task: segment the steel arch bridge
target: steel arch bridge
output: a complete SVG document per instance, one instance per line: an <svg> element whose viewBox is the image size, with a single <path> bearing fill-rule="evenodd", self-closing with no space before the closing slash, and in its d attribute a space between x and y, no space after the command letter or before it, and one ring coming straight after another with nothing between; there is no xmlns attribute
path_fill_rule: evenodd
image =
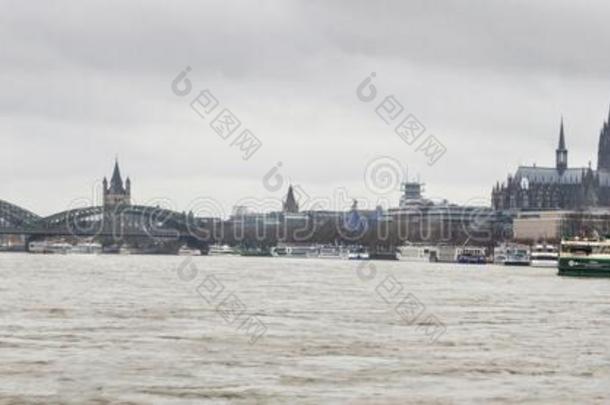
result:
<svg viewBox="0 0 610 405"><path fill-rule="evenodd" d="M211 234L209 230L211 224L215 223L214 219L208 218L195 218L191 215L157 207L134 205L122 205L114 207L93 206L71 209L45 217L41 217L10 203L0 200L0 234L20 234L28 236L49 236L110 237L115 239L125 237L196 238L200 240L209 239Z"/></svg>

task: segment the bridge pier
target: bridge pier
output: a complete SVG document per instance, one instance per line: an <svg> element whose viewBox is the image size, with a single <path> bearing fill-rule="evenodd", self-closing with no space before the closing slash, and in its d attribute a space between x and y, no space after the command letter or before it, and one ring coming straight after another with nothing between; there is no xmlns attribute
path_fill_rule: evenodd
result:
<svg viewBox="0 0 610 405"><path fill-rule="evenodd" d="M24 238L24 251L29 253L30 252L29 248L30 242L32 238L32 236L25 235Z"/></svg>

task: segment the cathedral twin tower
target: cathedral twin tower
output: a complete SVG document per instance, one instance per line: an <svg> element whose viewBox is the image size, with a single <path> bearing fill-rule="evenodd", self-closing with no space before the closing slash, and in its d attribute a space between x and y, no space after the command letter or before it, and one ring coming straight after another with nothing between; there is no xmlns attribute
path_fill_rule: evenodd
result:
<svg viewBox="0 0 610 405"><path fill-rule="evenodd" d="M597 166L598 170L610 171L610 112L607 120L604 124L600 135L598 147L598 162Z"/></svg>
<svg viewBox="0 0 610 405"><path fill-rule="evenodd" d="M495 209L513 211L534 210L581 209L599 206L610 207L610 112L608 118L605 122L599 136L597 170L587 167L568 167L568 151L566 147L565 133L563 119L561 121L555 167L520 166L514 175L509 175L505 183L497 183L492 189L492 204Z"/></svg>

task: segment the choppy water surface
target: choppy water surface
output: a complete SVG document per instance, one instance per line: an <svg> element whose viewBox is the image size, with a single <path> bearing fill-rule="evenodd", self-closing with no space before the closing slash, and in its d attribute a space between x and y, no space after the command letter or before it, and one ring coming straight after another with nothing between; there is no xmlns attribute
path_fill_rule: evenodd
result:
<svg viewBox="0 0 610 405"><path fill-rule="evenodd" d="M161 256L42 256L22 254L0 254L0 402L5 403L311 403L525 403L610 403L610 281L560 278L550 269L393 262L374 262L374 268L347 261L227 257L194 257L190 267L183 257ZM416 320L395 309L396 298L413 297L426 307ZM267 329L261 338L238 325L247 317L261 321ZM443 323L447 330L436 340L426 332L430 314ZM216 311L215 304L231 296L232 311Z"/></svg>

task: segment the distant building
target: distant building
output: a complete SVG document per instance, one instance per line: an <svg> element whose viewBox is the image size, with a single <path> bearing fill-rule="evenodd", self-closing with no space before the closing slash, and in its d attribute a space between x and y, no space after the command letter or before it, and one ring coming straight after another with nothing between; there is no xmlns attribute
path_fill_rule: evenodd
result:
<svg viewBox="0 0 610 405"><path fill-rule="evenodd" d="M526 243L533 243L545 241L551 243L559 243L562 238L568 238L576 236L587 237L598 235L606 235L610 234L610 210L606 209L590 209L592 210L574 211L566 211L562 210L552 211L525 211L519 212L517 216L513 221L513 236L515 241Z"/></svg>
<svg viewBox="0 0 610 405"><path fill-rule="evenodd" d="M541 242L543 241L556 243L560 241L562 236L562 224L570 211L526 211L519 213L517 217L513 219L513 239L520 242L529 243Z"/></svg>
<svg viewBox="0 0 610 405"><path fill-rule="evenodd" d="M131 205L131 183L128 176L124 184L121 176L119 167L118 160L115 160L115 165L109 186L105 176L103 180L103 202L104 206Z"/></svg>
<svg viewBox="0 0 610 405"><path fill-rule="evenodd" d="M445 200L438 202L433 201L422 196L423 184L416 182L407 182L402 184L403 193L398 207L388 209L387 215L395 222L404 228L401 234L410 242L444 243L473 244L490 243L505 238L504 228L510 220L488 206L461 205L449 203Z"/></svg>
<svg viewBox="0 0 610 405"><path fill-rule="evenodd" d="M505 183L497 183L492 189L492 206L497 210L518 212L524 210L570 210L604 206L610 206L610 114L608 120L604 124L599 137L597 170L593 170L590 165L586 167L569 167L563 120L561 121L555 167L520 166L514 175L509 175Z"/></svg>

